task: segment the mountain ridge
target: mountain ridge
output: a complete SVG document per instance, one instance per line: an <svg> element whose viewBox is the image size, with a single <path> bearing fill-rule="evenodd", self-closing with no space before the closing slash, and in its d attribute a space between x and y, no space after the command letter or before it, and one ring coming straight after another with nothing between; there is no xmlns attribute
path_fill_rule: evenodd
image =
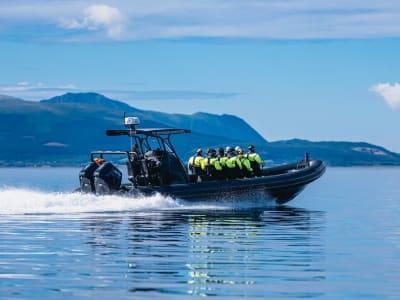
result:
<svg viewBox="0 0 400 300"><path fill-rule="evenodd" d="M190 115L182 114L172 114L156 111L146 111L138 109L120 101L111 99L97 93L90 92L88 93L69 93L51 98L46 100L41 100L40 103L47 104L65 104L69 105L80 104L101 106L105 106L108 109L116 109L121 111L121 121L122 119L122 112L133 113L143 120L152 121L158 123L168 123L172 127L177 127L182 126L195 132L204 132L204 128L209 127L212 123L213 131L213 135L224 137L229 134L234 136L240 128L245 129L246 134L248 134L250 138L260 142L265 140L259 133L252 128L242 119L236 116L226 114L218 115L202 112L198 112ZM230 125L228 129L225 125L228 122ZM203 120L207 120L207 125Z"/></svg>
<svg viewBox="0 0 400 300"><path fill-rule="evenodd" d="M256 131L244 120L236 116L224 114L218 115L202 112L189 115L181 114L170 114L162 112L141 110L120 101L111 99L96 93L68 93L38 102L24 100L4 95L0 97L0 166L15 165L77 165L87 161L89 151L101 149L106 150L127 150L128 144L126 139L110 138L105 135L105 130L122 128L123 114L134 115L140 118L144 127L173 127L191 129L193 134L174 136L173 141L180 156L185 160L198 148L234 146L238 145L246 149L249 144L255 144L258 152L268 161L274 164L302 159L305 152L310 152L312 157L321 159L332 165L400 165L400 155L389 151L382 147L367 143L323 141L315 142L298 139L269 142Z"/></svg>
<svg viewBox="0 0 400 300"><path fill-rule="evenodd" d="M97 93L91 92L85 93L68 93L58 96L43 100L40 101L40 103L47 104L84 104L102 106L107 106L108 108L126 110L132 110L132 107L125 103L120 101L115 100L108 98L103 95Z"/></svg>

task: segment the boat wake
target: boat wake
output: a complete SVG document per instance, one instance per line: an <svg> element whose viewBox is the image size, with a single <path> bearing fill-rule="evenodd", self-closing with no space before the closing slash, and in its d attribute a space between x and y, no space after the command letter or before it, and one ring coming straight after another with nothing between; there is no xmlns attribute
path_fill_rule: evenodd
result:
<svg viewBox="0 0 400 300"><path fill-rule="evenodd" d="M40 214L64 214L87 213L119 212L132 211L165 210L211 210L232 209L232 204L236 206L234 203L227 201L202 202L191 203L180 199L175 199L158 194L151 196L138 196L134 198L114 195L97 196L93 194L72 193L62 192L50 192L38 190L8 187L0 189L0 215Z"/></svg>
<svg viewBox="0 0 400 300"><path fill-rule="evenodd" d="M151 197L146 197L130 198L112 195L102 196L96 196L92 194L71 193L49 192L45 192L37 190L14 188L6 188L0 190L0 214L31 214L50 213L59 214L97 212L109 212L154 209L164 209L179 208L179 203L171 198L156 195Z"/></svg>

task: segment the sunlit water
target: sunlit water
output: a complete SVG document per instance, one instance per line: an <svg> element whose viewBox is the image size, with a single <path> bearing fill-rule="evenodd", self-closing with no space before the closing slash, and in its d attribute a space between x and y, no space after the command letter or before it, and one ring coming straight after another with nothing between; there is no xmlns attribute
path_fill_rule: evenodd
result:
<svg viewBox="0 0 400 300"><path fill-rule="evenodd" d="M78 186L78 170L73 168L44 168L40 169L0 169L0 299L190 299L204 297L231 299L293 299L304 298L327 299L400 299L400 168L329 168L322 178L310 186L287 206L278 206L268 203L255 206L244 198L242 203L189 203L157 195L135 199L113 196L98 197L70 192Z"/></svg>

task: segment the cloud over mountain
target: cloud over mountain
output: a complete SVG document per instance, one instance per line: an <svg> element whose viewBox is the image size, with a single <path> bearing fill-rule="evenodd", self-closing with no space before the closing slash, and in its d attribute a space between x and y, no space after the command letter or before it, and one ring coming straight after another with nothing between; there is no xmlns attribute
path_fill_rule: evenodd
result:
<svg viewBox="0 0 400 300"><path fill-rule="evenodd" d="M392 85L389 83L380 83L375 85L370 88L370 91L374 92L381 96L385 102L390 108L395 109L399 109L400 107L400 83L395 83Z"/></svg>
<svg viewBox="0 0 400 300"><path fill-rule="evenodd" d="M123 15L119 9L115 7L102 4L95 4L89 6L84 9L84 16L79 19L62 19L59 25L64 28L76 30L77 29L86 29L92 31L96 31L105 29L109 38L118 39L122 37L124 25L124 19Z"/></svg>
<svg viewBox="0 0 400 300"><path fill-rule="evenodd" d="M132 40L143 39L190 38L231 38L294 39L318 39L400 37L400 5L399 1L383 0L379 1L371 0L346 0L329 1L311 0L307 1L299 0L288 1L208 0L199 1L189 0L154 0L150 1L138 0L127 1L117 0L104 4L80 0L70 1L61 1L41 0L37 1L21 0L6 0L0 2L0 34L11 36L19 29L26 27L26 38L38 38L42 35L54 39L68 38L77 40L110 39ZM37 27L45 30L30 30Z"/></svg>

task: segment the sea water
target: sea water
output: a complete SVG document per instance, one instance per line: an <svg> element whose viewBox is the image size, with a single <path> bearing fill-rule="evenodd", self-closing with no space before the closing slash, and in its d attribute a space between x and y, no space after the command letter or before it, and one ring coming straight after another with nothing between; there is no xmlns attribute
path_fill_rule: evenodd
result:
<svg viewBox="0 0 400 300"><path fill-rule="evenodd" d="M133 199L115 196L98 197L71 192L78 186L78 168L6 168L0 170L0 299L193 299L204 297L223 299L400 299L400 168L329 168L322 178L311 184L295 199L284 206L259 201L258 206L244 198L242 202L202 203L191 203L158 195Z"/></svg>

